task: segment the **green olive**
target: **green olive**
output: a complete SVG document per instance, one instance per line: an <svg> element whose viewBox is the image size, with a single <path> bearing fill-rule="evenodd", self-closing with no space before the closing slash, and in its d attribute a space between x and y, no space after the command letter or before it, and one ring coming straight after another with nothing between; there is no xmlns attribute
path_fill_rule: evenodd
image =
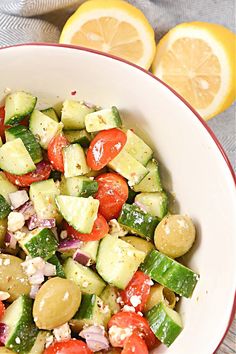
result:
<svg viewBox="0 0 236 354"><path fill-rule="evenodd" d="M5 245L4 241L7 228L7 219L0 219L0 248L6 247L5 246Z"/></svg>
<svg viewBox="0 0 236 354"><path fill-rule="evenodd" d="M195 227L192 221L188 216L182 215L168 215L160 222L156 228L155 233L154 240L156 248L161 252L168 256L172 258L176 258L181 256L188 252L194 243L196 234Z"/></svg>
<svg viewBox="0 0 236 354"><path fill-rule="evenodd" d="M81 293L80 289L73 281L66 279L55 277L45 282L37 294L35 300L33 308L33 314L34 320L38 328L42 329L49 330L62 325L70 320L74 315L78 309L80 305L81 299Z"/></svg>
<svg viewBox="0 0 236 354"><path fill-rule="evenodd" d="M14 354L16 353L4 347L0 347L0 354Z"/></svg>
<svg viewBox="0 0 236 354"><path fill-rule="evenodd" d="M28 279L27 275L25 274L21 265L23 261L17 257L10 255L0 254L0 290L10 293L10 297L7 301L11 302L17 299L20 295L25 294L29 294L31 288Z"/></svg>
<svg viewBox="0 0 236 354"><path fill-rule="evenodd" d="M161 302L165 302L169 307L173 309L175 307L176 301L176 297L174 293L175 292L173 292L167 288L159 284L155 284L155 285L151 287L149 296L147 301L145 305L145 312L149 311L150 309Z"/></svg>
<svg viewBox="0 0 236 354"><path fill-rule="evenodd" d="M127 242L133 246L134 247L141 251L142 251L146 254L147 254L152 250L154 249L154 245L152 243L145 240L139 237L133 236L124 236L126 237L122 237L122 240Z"/></svg>

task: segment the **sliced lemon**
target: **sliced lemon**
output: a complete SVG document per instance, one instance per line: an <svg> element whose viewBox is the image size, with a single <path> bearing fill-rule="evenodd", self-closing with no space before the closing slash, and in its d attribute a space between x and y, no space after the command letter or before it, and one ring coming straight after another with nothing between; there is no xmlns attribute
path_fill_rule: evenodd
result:
<svg viewBox="0 0 236 354"><path fill-rule="evenodd" d="M178 25L166 34L157 45L156 55L152 66L152 70L154 74L172 87L190 103L206 121L228 108L236 98L236 35L225 27L215 24L200 22L193 22Z"/></svg>
<svg viewBox="0 0 236 354"><path fill-rule="evenodd" d="M60 43L67 43L95 49L101 51L123 58L136 64L144 68L148 69L153 61L156 47L155 42L154 31L146 18L142 12L133 6L126 2L121 0L90 0L81 5L78 9L67 21L62 31L60 38Z"/></svg>

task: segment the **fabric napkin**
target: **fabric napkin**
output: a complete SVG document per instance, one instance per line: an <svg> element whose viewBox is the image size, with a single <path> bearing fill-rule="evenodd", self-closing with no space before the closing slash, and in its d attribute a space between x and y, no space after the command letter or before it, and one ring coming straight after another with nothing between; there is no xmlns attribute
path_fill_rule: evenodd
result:
<svg viewBox="0 0 236 354"><path fill-rule="evenodd" d="M0 46L6 46L19 43L34 42L58 42L60 32L65 22L70 15L78 6L84 0L0 0ZM157 41L170 29L180 22L202 21L218 23L223 25L236 32L235 22L236 4L234 0L145 0L130 0L129 2L140 8L146 15L155 30ZM208 122L209 125L216 135L223 146L235 170L236 170L236 119L235 110L236 106L235 104L217 117ZM236 320L235 320L217 354L229 354L236 353Z"/></svg>

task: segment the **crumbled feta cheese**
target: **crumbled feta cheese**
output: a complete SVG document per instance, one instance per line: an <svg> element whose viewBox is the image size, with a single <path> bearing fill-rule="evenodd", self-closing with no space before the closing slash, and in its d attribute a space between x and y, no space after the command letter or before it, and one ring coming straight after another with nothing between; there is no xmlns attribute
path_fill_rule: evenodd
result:
<svg viewBox="0 0 236 354"><path fill-rule="evenodd" d="M109 339L112 346L116 347L119 343L132 335L132 328L128 327L124 328L121 328L117 326L111 326L109 330Z"/></svg>
<svg viewBox="0 0 236 354"><path fill-rule="evenodd" d="M40 285L44 280L44 276L49 276L56 275L56 267L50 263L46 262L40 257L30 258L32 257L27 256L25 261L21 263L21 267L22 266L24 271L27 275L29 280L30 285Z"/></svg>
<svg viewBox="0 0 236 354"><path fill-rule="evenodd" d="M18 337L16 337L15 340L16 344L20 344L21 342L20 338Z"/></svg>
<svg viewBox="0 0 236 354"><path fill-rule="evenodd" d="M67 340L71 338L71 330L68 323L66 323L58 327L53 329L53 334L55 338L56 341L62 341Z"/></svg>
<svg viewBox="0 0 236 354"><path fill-rule="evenodd" d="M54 339L53 336L54 335L50 335L46 337L45 346L47 348L52 344Z"/></svg>
<svg viewBox="0 0 236 354"><path fill-rule="evenodd" d="M132 297L131 295L130 302L134 307L137 307L140 303L141 305L141 296L133 295Z"/></svg>
<svg viewBox="0 0 236 354"><path fill-rule="evenodd" d="M15 232L19 230L24 226L25 222L24 215L22 213L16 212L10 212L10 214L8 216L8 230L11 232Z"/></svg>
<svg viewBox="0 0 236 354"><path fill-rule="evenodd" d="M139 312L136 313L141 316L142 317L143 317L143 313L139 311Z"/></svg>
<svg viewBox="0 0 236 354"><path fill-rule="evenodd" d="M149 280L148 280L146 284L151 286L155 284L154 283L151 279Z"/></svg>
<svg viewBox="0 0 236 354"><path fill-rule="evenodd" d="M121 297L119 297L121 296L117 297L116 302L122 306L123 304L124 306L124 302L123 302Z"/></svg>
<svg viewBox="0 0 236 354"><path fill-rule="evenodd" d="M10 294L8 292L0 291L0 300L2 301L7 300L10 296Z"/></svg>
<svg viewBox="0 0 236 354"><path fill-rule="evenodd" d="M108 224L109 224L109 234L113 236L120 236L120 237L124 236L129 232L126 230L122 227L121 226L117 221L116 219L112 219Z"/></svg>
<svg viewBox="0 0 236 354"><path fill-rule="evenodd" d="M135 308L132 306L124 305L124 308L123 306L122 311L127 312L135 312Z"/></svg>

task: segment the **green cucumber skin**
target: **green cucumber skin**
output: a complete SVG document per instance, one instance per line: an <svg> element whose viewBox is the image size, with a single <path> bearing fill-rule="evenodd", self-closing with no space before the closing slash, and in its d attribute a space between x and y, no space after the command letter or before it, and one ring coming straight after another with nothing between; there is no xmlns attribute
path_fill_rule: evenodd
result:
<svg viewBox="0 0 236 354"><path fill-rule="evenodd" d="M152 250L147 256L145 260L141 266L141 270L148 275L157 282L173 291L179 295L187 298L191 297L198 280L199 276L191 270L183 265L161 253L156 250Z"/></svg>
<svg viewBox="0 0 236 354"><path fill-rule="evenodd" d="M50 107L49 108L42 110L41 111L41 112L57 122L59 122L59 121L56 111L55 112L54 108Z"/></svg>
<svg viewBox="0 0 236 354"><path fill-rule="evenodd" d="M52 257L55 253L57 249L58 245L58 243L53 233L50 229L46 228L42 230L31 239L27 242L24 245L25 248L31 256L32 258L36 257L40 257L44 259L45 260L47 260Z"/></svg>
<svg viewBox="0 0 236 354"><path fill-rule="evenodd" d="M12 350L17 353L22 354L27 354L33 346L37 336L38 330L35 325L33 321L32 312L33 300L26 295L22 295L21 298L23 302L23 313L19 322L13 334L7 341L5 345L7 348ZM20 338L20 342L18 345L16 342L16 338Z"/></svg>
<svg viewBox="0 0 236 354"><path fill-rule="evenodd" d="M77 320L84 319L93 319L93 316L94 308L96 305L97 300L97 296L94 294L83 294L81 303L78 312L75 314L74 319L79 319Z"/></svg>
<svg viewBox="0 0 236 354"><path fill-rule="evenodd" d="M158 223L158 218L147 213L144 213L141 209L134 205L126 204L124 204L120 215L118 219L119 223L126 228L142 237L152 240L154 236L155 229Z"/></svg>
<svg viewBox="0 0 236 354"><path fill-rule="evenodd" d="M91 181L83 181L83 182L80 194L78 196L82 197L86 197L93 196L98 190L98 183L97 181L93 181L89 180Z"/></svg>
<svg viewBox="0 0 236 354"><path fill-rule="evenodd" d="M181 332L182 331L182 327L181 327L172 320L170 318L166 312L162 303L160 303L156 305L150 310L145 315L149 323L150 327L157 338L168 347L172 344Z"/></svg>
<svg viewBox="0 0 236 354"><path fill-rule="evenodd" d="M133 188L135 192L162 192L163 190L160 174L158 162L154 159L151 159L146 166L146 168L149 172L148 173L139 183L134 185Z"/></svg>
<svg viewBox="0 0 236 354"><path fill-rule="evenodd" d="M66 278L65 273L63 267L58 258L56 254L55 254L50 258L49 257L48 262L56 266L56 276L63 278Z"/></svg>
<svg viewBox="0 0 236 354"><path fill-rule="evenodd" d="M11 211L11 207L10 206L4 197L0 194L0 219L3 219L7 217Z"/></svg>
<svg viewBox="0 0 236 354"><path fill-rule="evenodd" d="M111 108L112 110L113 116L114 114L115 121L117 125L117 127L121 127L122 125L122 121L118 110L116 106L112 106Z"/></svg>
<svg viewBox="0 0 236 354"><path fill-rule="evenodd" d="M92 139L91 135L84 129L79 131L78 130L66 131L64 132L65 136L70 143L76 143L80 144L83 148L89 147L90 143Z"/></svg>
<svg viewBox="0 0 236 354"><path fill-rule="evenodd" d="M4 124L7 125L14 125L19 123L28 115L33 111L36 105L37 101L37 97L35 97L27 93L23 92L16 92L12 94L11 94L6 98L5 107L5 119ZM31 101L32 99L31 105L29 105L27 110L24 110L21 112L16 113L8 118L8 110L7 108L8 104L11 104L10 101L12 98L12 97L17 95L22 94L26 95L31 96ZM19 111L19 106L18 109Z"/></svg>
<svg viewBox="0 0 236 354"><path fill-rule="evenodd" d="M43 158L42 151L40 145L37 141L33 134L25 127L21 125L20 125L9 128L6 132L6 135L9 134L15 138L20 138L24 144L32 159L34 163L36 163L40 162Z"/></svg>
<svg viewBox="0 0 236 354"><path fill-rule="evenodd" d="M117 302L118 294L118 289L112 286L108 285L107 285L105 289L103 291L100 296L104 304L108 306L110 308L111 312L112 315L120 311L120 306Z"/></svg>

